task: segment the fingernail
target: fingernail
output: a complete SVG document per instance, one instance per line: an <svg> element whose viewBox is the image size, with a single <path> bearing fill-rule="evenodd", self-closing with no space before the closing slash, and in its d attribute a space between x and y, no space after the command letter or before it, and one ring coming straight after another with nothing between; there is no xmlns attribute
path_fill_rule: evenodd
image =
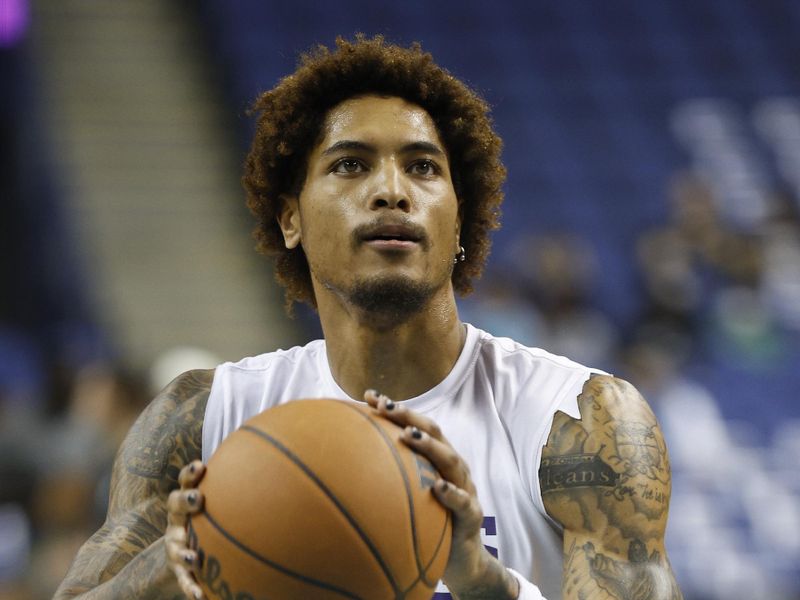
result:
<svg viewBox="0 0 800 600"><path fill-rule="evenodd" d="M194 591L194 596L196 600L200 600L202 597L202 592L198 591Z"/></svg>
<svg viewBox="0 0 800 600"><path fill-rule="evenodd" d="M386 404L385 403L386 410L390 410L388 411L394 410L395 406L395 404L391 399L387 399Z"/></svg>
<svg viewBox="0 0 800 600"><path fill-rule="evenodd" d="M196 467L195 463L191 463L189 467L189 472L193 474L195 473L196 469Z"/></svg>
<svg viewBox="0 0 800 600"><path fill-rule="evenodd" d="M419 440L422 438L422 433L417 427L413 427L411 431L411 435L414 439Z"/></svg>
<svg viewBox="0 0 800 600"><path fill-rule="evenodd" d="M450 487L448 482L444 480L442 480L439 484L439 488L440 492L447 492L449 488Z"/></svg>
<svg viewBox="0 0 800 600"><path fill-rule="evenodd" d="M194 560L194 558L192 554L186 553L183 558L185 563L189 564L189 565L193 564Z"/></svg>
<svg viewBox="0 0 800 600"><path fill-rule="evenodd" d="M187 495L187 500L189 504L194 506L197 502L197 493L193 491Z"/></svg>

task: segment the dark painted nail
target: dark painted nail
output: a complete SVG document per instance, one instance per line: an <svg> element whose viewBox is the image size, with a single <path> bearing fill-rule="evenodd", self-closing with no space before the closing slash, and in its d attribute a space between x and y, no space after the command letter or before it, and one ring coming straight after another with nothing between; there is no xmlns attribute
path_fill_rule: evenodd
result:
<svg viewBox="0 0 800 600"><path fill-rule="evenodd" d="M188 503L194 506L197 502L198 498L197 496L197 492L192 491L187 495L187 499Z"/></svg>
<svg viewBox="0 0 800 600"><path fill-rule="evenodd" d="M447 492L449 488L450 487L448 482L444 480L442 480L439 485L439 488L441 492Z"/></svg>
<svg viewBox="0 0 800 600"><path fill-rule="evenodd" d="M193 474L195 473L196 469L196 467L195 463L191 463L189 467L189 472Z"/></svg>
<svg viewBox="0 0 800 600"><path fill-rule="evenodd" d="M414 427L411 432L412 437L415 439L420 440L422 437L422 433L418 428Z"/></svg>
<svg viewBox="0 0 800 600"><path fill-rule="evenodd" d="M395 404L391 399L387 399L386 404L386 409L390 411L395 409Z"/></svg>
<svg viewBox="0 0 800 600"><path fill-rule="evenodd" d="M193 555L186 553L183 558L184 558L184 562L190 565L193 564L194 560Z"/></svg>

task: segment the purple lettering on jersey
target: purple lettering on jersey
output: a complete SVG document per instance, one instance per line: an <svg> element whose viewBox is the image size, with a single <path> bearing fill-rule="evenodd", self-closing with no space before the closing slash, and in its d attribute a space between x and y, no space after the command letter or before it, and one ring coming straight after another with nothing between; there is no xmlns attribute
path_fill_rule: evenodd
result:
<svg viewBox="0 0 800 600"><path fill-rule="evenodd" d="M496 518L493 516L484 516L482 524L482 528L485 532L487 536L497 536L496 525ZM498 548L490 546L484 544L484 546L490 554L496 558L498 557Z"/></svg>
<svg viewBox="0 0 800 600"><path fill-rule="evenodd" d="M496 518L493 516L484 516L482 523L482 529L484 529L487 535L496 535Z"/></svg>
<svg viewBox="0 0 800 600"><path fill-rule="evenodd" d="M481 528L484 531L486 536L497 536L496 517L492 516L484 516ZM448 592L436 592L431 600L452 600L453 596ZM484 544L484 546L489 553L496 558L498 557L498 548Z"/></svg>

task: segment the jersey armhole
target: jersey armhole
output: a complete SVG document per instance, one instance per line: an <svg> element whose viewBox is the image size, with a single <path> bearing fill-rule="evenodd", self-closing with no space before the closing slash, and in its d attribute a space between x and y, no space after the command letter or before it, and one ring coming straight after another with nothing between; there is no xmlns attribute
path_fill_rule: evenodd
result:
<svg viewBox="0 0 800 600"><path fill-rule="evenodd" d="M559 532L563 531L563 527L548 514L545 508L542 496L538 473L541 464L542 452L550 435L555 415L559 410L573 418L579 419L578 397L581 392L586 381L593 375L602 371L587 369L576 374L564 388L548 414L547 422L541 430L541 436L535 445L534 471L531 475L531 494L534 505L553 527Z"/></svg>
<svg viewBox="0 0 800 600"><path fill-rule="evenodd" d="M204 414L202 429L201 455L203 464L207 464L211 454L211 448L215 448L219 445L222 435L223 419L223 415L219 413L221 404L217 399L224 394L221 370L225 365L218 365L215 370Z"/></svg>

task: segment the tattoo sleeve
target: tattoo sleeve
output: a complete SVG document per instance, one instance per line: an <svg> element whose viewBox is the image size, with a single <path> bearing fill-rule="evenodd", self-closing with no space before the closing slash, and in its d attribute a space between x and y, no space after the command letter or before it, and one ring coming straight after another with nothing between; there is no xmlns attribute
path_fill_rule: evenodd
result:
<svg viewBox="0 0 800 600"><path fill-rule="evenodd" d="M539 474L540 485L547 513L564 526L564 560L562 591L564 600L681 600L682 596L666 556L664 540L671 486L669 459L663 437L655 417L646 402L630 384L609 376L596 375L588 380L578 399L581 418L576 420L561 412L556 414L548 441L543 451Z"/></svg>
<svg viewBox="0 0 800 600"><path fill-rule="evenodd" d="M184 598L174 577L167 568L163 537L166 526L166 500L170 492L176 488L179 471L188 462L201 457L201 437L204 414L214 370L187 372L176 379L145 409L131 429L117 455L113 469L108 513L104 524L81 548L55 596L56 600L79 597L88 600L111 598L136 598L145 599Z"/></svg>

